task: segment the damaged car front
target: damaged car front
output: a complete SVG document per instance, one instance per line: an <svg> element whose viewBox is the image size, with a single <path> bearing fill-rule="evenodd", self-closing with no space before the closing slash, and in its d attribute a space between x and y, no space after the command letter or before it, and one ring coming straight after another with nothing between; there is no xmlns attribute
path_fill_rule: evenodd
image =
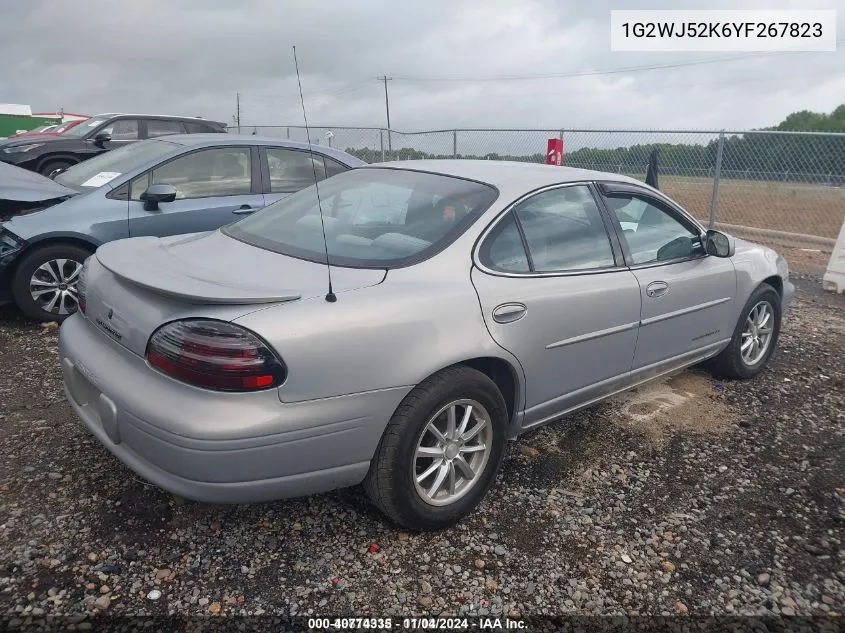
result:
<svg viewBox="0 0 845 633"><path fill-rule="evenodd" d="M31 213L60 203L80 193L80 191L30 171L15 166L0 162L0 222L4 222L16 216Z"/></svg>
<svg viewBox="0 0 845 633"><path fill-rule="evenodd" d="M2 224L13 218L30 214L60 204L79 194L79 191L56 182L38 174L18 167L0 162L0 305L11 301L10 284L11 264L27 245L26 241Z"/></svg>

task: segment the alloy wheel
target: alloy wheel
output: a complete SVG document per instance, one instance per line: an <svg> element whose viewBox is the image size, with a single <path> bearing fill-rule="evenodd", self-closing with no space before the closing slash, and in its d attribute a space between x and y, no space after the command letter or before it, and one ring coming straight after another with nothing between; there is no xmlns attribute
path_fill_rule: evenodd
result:
<svg viewBox="0 0 845 633"><path fill-rule="evenodd" d="M58 315L69 315L78 309L77 285L83 264L72 259L53 259L45 262L35 269L30 279L29 288L32 299L40 308L47 312Z"/></svg>
<svg viewBox="0 0 845 633"><path fill-rule="evenodd" d="M742 336L740 351L743 362L748 366L753 366L763 358L768 350L772 339L774 324L774 313L771 305L766 301L759 301L751 310L747 316Z"/></svg>
<svg viewBox="0 0 845 633"><path fill-rule="evenodd" d="M466 495L477 483L489 459L493 445L493 429L490 414L478 401L461 399L449 403L436 412L428 421L417 440L412 469L412 475L416 491L426 503L436 506L449 505Z"/></svg>

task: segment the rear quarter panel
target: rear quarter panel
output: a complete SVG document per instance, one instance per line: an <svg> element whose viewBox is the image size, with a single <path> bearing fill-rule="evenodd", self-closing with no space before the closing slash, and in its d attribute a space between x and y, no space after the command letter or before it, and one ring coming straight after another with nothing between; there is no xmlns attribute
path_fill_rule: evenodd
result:
<svg viewBox="0 0 845 633"><path fill-rule="evenodd" d="M478 357L496 357L508 362L518 375L518 383L523 382L518 361L494 342L487 331L469 275L470 269L468 258L460 268L442 267L436 257L424 264L388 272L386 280L379 285L338 294L336 303L328 303L322 296L275 306L238 318L236 322L258 333L274 347L288 367L288 378L278 391L282 402L293 402L396 387L412 387L439 370L456 363ZM522 410L522 391L520 383L517 387L517 409Z"/></svg>

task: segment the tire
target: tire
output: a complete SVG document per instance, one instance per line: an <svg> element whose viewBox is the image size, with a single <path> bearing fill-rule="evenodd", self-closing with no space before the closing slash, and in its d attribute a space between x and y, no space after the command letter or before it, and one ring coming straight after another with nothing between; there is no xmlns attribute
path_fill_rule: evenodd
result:
<svg viewBox="0 0 845 633"><path fill-rule="evenodd" d="M425 531L441 529L457 522L474 509L492 485L501 464L506 443L507 407L499 390L490 378L478 371L464 366L456 366L442 371L422 382L405 397L388 424L379 444L364 483L364 488L372 502L394 522L412 530ZM456 431L460 430L467 403L472 405L473 413L464 430L474 430L486 413L489 424L459 450L473 450L450 457L445 449L438 457L415 457L419 444L432 451L441 449L426 445L434 437L428 429L433 416L452 403L456 403ZM435 491L433 500L424 498L424 489L432 488L443 467L438 468L419 485L415 479L433 468L438 461L454 472L457 483L452 501L436 498L443 493L449 495L450 475L446 475L441 490ZM476 475L474 480L464 476L464 470L457 465L461 457L467 465L473 465ZM448 413L444 413L434 422L444 429ZM490 443L489 451L475 450L476 437L479 445Z"/></svg>
<svg viewBox="0 0 845 633"><path fill-rule="evenodd" d="M38 173L48 177L54 171L58 169L65 169L77 163L75 161L68 159L49 159L40 165L39 164Z"/></svg>
<svg viewBox="0 0 845 633"><path fill-rule="evenodd" d="M731 378L744 379L753 378L763 370L776 347L781 325L781 297L773 287L764 283L755 289L744 306L730 342L726 348L717 356L710 361L710 366L716 371ZM765 350L757 357L748 358L743 356L742 344L750 339L746 332L748 328L748 321L752 316L751 312L761 305L767 305L770 314L771 332ZM759 328L757 332L763 332L766 328Z"/></svg>
<svg viewBox="0 0 845 633"><path fill-rule="evenodd" d="M75 298L76 279L85 260L92 252L74 244L59 243L37 248L25 256L17 267L12 282L12 292L15 303L24 314L38 321L62 321L76 311L78 305ZM56 299L52 309L46 309L54 295ZM52 287L56 287L56 293L49 292ZM31 295L44 291L36 298ZM66 260L62 266L58 265L62 260Z"/></svg>

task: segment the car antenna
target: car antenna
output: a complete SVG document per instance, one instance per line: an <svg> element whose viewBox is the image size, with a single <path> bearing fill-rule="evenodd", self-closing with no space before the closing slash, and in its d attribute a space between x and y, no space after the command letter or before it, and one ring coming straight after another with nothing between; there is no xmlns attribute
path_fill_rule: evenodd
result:
<svg viewBox="0 0 845 633"><path fill-rule="evenodd" d="M324 245L327 266L328 278L328 292L325 297L325 300L330 303L336 302L337 298L332 289L331 267L328 250L327 238L319 189L318 179L314 154L312 146L306 112L299 70L295 44L293 47L293 54L300 98L308 143L308 149L311 160L314 179Z"/></svg>

